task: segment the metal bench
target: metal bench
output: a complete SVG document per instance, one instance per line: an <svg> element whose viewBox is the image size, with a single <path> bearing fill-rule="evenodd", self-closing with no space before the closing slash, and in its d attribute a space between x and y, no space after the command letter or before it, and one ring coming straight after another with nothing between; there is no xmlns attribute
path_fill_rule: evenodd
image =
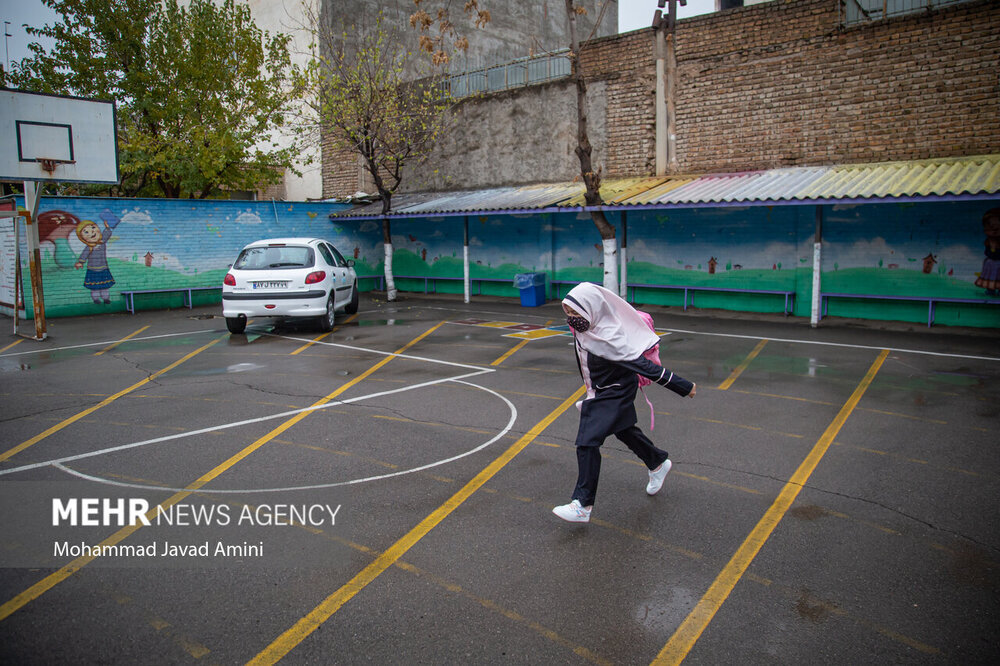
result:
<svg viewBox="0 0 1000 666"><path fill-rule="evenodd" d="M935 316L935 303L943 302L952 303L987 304L1000 305L1000 299L939 297L933 296L905 296L860 294L820 292L821 306L820 319L827 314L829 299L834 298L862 299L871 300L891 300L928 302L928 315L927 326L932 327Z"/></svg>
<svg viewBox="0 0 1000 666"><path fill-rule="evenodd" d="M424 280L424 293L436 293L436 281L455 281L460 282L465 281L463 277L420 276L400 275L393 275L395 280L405 279ZM487 282L513 284L513 279L497 278L482 278L470 277L470 283L477 283L478 295L482 295L482 283ZM357 280L370 279L374 280L379 290L384 290L384 275L359 276Z"/></svg>
<svg viewBox="0 0 1000 666"><path fill-rule="evenodd" d="M626 290L631 290L629 298L630 302L635 303L635 288L683 290L684 294L683 301L683 310L687 310L689 305L694 305L693 298L690 293L695 291L782 295L785 300L783 313L787 316L791 314L794 308L795 291L752 289L741 289L735 288L655 284L629 283ZM575 285L579 283L575 281L554 280L550 282L555 286L555 297L559 298L559 285L568 284Z"/></svg>
<svg viewBox="0 0 1000 666"><path fill-rule="evenodd" d="M134 295L139 294L166 293L185 293L185 306L190 309L192 308L192 292L197 291L214 290L216 289L221 291L222 285L218 286L188 287L179 287L159 289L122 290L121 293L125 299L126 309L129 313L135 314L134 301Z"/></svg>

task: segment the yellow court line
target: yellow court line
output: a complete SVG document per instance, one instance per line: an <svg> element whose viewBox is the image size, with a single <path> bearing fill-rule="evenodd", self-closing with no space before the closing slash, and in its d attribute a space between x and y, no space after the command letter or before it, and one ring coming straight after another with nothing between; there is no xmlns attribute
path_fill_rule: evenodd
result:
<svg viewBox="0 0 1000 666"><path fill-rule="evenodd" d="M727 390L758 355L769 340L763 338L748 355L740 365L735 368L727 379L719 385L718 390Z"/></svg>
<svg viewBox="0 0 1000 666"><path fill-rule="evenodd" d="M112 350L123 342L130 339L149 328L149 325L148 325L141 328L129 335L115 342L94 354L96 356L102 355L106 352Z"/></svg>
<svg viewBox="0 0 1000 666"><path fill-rule="evenodd" d="M521 341L505 353L490 364L492 366L498 366L504 361L529 342L530 341L526 339Z"/></svg>
<svg viewBox="0 0 1000 666"><path fill-rule="evenodd" d="M526 338L520 342L500 357L491 363L491 366L498 366L529 342L531 338ZM545 326L551 325L552 320L546 322Z"/></svg>
<svg viewBox="0 0 1000 666"><path fill-rule="evenodd" d="M870 385L890 352L884 348L848 400L792 476L786 483L771 506L743 542L698 603L671 637L652 663L656 665L680 664L685 658L748 568L757 554L792 504L827 451Z"/></svg>
<svg viewBox="0 0 1000 666"><path fill-rule="evenodd" d="M149 511L146 515L149 520L154 519L160 507L166 509L186 498L264 445L306 417L312 411L304 411L297 414L205 474ZM0 607L0 622L59 583L66 579L98 557L92 554L79 557L48 576L7 602ZM327 403L383 366L396 356L389 355L364 372L313 404L310 408L317 408ZM99 553L107 546L112 546L122 541L142 527L141 523L124 527L100 543L93 551ZM399 355L445 323L440 322L394 353Z"/></svg>
<svg viewBox="0 0 1000 666"><path fill-rule="evenodd" d="M12 347L24 341L23 337L22 339L17 340L6 346L1 349L0 348L0 353L2 353L6 351Z"/></svg>
<svg viewBox="0 0 1000 666"><path fill-rule="evenodd" d="M4 461L44 439L94 412L136 389L152 381L163 374L175 368L228 336L228 335L218 338L190 353L133 385L110 396L99 403L51 427L39 434L25 441L0 455L0 462Z"/></svg>
<svg viewBox="0 0 1000 666"><path fill-rule="evenodd" d="M324 333L318 336L304 345L291 352L290 355L296 355L330 335L340 327L333 327L331 331ZM357 312L346 319L343 323L348 323L358 316Z"/></svg>
<svg viewBox="0 0 1000 666"><path fill-rule="evenodd" d="M585 387L581 387L473 478L468 483L350 580L287 630L248 663L253 664L274 664L286 655L326 621L346 603L388 568L392 566L413 546L478 490L536 438L557 418L585 394Z"/></svg>

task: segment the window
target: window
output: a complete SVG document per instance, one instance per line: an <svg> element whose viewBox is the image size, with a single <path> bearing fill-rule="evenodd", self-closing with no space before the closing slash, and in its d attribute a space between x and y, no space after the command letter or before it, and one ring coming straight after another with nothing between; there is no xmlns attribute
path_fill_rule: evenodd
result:
<svg viewBox="0 0 1000 666"><path fill-rule="evenodd" d="M839 0L842 23L849 26L866 23L886 18L936 9L950 5L972 1L970 0Z"/></svg>
<svg viewBox="0 0 1000 666"><path fill-rule="evenodd" d="M319 243L318 246L319 250L324 259L329 266L338 266L338 265L330 251L329 247L324 243Z"/></svg>
<svg viewBox="0 0 1000 666"><path fill-rule="evenodd" d="M330 245L329 247L333 254L336 260L336 265L340 267L346 267L347 263L343 257L339 252L334 246Z"/></svg>

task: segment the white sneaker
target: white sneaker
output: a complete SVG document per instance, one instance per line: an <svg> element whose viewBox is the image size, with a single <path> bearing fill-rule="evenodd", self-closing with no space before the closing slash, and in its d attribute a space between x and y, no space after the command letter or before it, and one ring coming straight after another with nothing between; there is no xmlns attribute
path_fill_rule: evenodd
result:
<svg viewBox="0 0 1000 666"><path fill-rule="evenodd" d="M655 470L649 472L649 481L646 487L646 491L648 495L655 495L662 487L666 476L672 467L672 463L668 458Z"/></svg>
<svg viewBox="0 0 1000 666"><path fill-rule="evenodd" d="M584 508L578 500L574 499L569 504L558 506L553 509L554 514L564 520L571 522L589 522L591 512L592 508Z"/></svg>

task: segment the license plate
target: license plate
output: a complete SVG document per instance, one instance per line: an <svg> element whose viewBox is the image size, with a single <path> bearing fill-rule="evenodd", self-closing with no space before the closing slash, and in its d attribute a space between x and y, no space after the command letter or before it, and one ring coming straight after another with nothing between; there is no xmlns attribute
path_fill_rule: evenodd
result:
<svg viewBox="0 0 1000 666"><path fill-rule="evenodd" d="M288 285L288 281L261 281L257 282L252 282L253 289L285 289Z"/></svg>

